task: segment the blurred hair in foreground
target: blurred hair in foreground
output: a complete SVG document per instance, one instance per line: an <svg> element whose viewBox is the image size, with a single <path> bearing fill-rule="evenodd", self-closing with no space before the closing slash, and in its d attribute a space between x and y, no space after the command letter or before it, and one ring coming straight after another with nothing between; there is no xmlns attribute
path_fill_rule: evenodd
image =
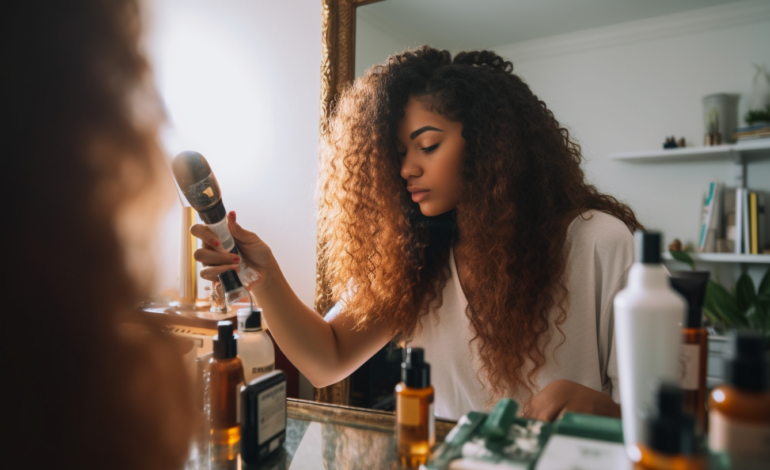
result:
<svg viewBox="0 0 770 470"><path fill-rule="evenodd" d="M138 3L133 0L27 0L2 6L0 35L3 52L1 139L4 165L3 203L6 293L3 302L2 378L4 405L11 412L2 419L11 444L2 460L20 463L7 468L178 468L185 460L193 417L191 396L176 344L151 324L128 330L119 324L136 320L131 309L147 294L154 270L150 236L158 217L171 201L173 188L167 183L156 133L163 117L152 87L148 67L140 48L141 20Z"/></svg>

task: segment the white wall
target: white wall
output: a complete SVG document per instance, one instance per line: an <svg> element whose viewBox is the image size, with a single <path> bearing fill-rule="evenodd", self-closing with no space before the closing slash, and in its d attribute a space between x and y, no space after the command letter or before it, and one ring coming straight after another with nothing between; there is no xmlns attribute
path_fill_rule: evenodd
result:
<svg viewBox="0 0 770 470"><path fill-rule="evenodd" d="M208 159L220 183L226 208L237 212L239 223L256 232L272 249L292 287L306 304L313 305L315 284L316 209L314 195L317 171L320 82L321 2L317 0L268 1L258 0L153 0L147 3L150 28L147 45L151 55L159 89L168 109L171 125L166 137L167 152L172 156L184 149L198 150ZM180 215L178 205L168 217L160 239L167 256L162 261L161 288L177 288ZM305 398L309 392L306 383L301 393Z"/></svg>
<svg viewBox="0 0 770 470"><path fill-rule="evenodd" d="M362 16L359 6L356 20L355 65L355 77L357 78L363 75L365 71L375 64L384 62L389 55L403 51L407 47L417 45L407 38L396 38L387 33Z"/></svg>
<svg viewBox="0 0 770 470"><path fill-rule="evenodd" d="M711 179L733 182L733 165L727 162L702 162L639 164L623 163L609 159L608 153L659 149L666 136L685 137L689 145L703 145L702 97L713 92L741 93L739 116L742 120L754 73L752 62L770 65L770 2L760 5L748 2L727 7L711 8L524 43L499 46L493 49L514 62L514 69L548 105L560 122L567 125L582 145L589 179L602 189L629 203L648 227L662 230L667 238L693 242L698 232L701 198ZM770 192L770 159L749 163L748 186Z"/></svg>

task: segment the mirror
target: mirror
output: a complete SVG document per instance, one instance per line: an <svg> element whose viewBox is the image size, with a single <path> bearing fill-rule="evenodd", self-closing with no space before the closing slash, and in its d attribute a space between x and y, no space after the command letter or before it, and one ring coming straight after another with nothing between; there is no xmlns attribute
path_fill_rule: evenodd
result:
<svg viewBox="0 0 770 470"><path fill-rule="evenodd" d="M729 155L694 159L657 157L641 162L626 161L622 155L660 152L667 137L685 138L687 147L703 147L705 131L703 98L714 93L739 94L736 126L743 126L756 70L752 64L770 66L765 46L770 42L770 2L713 0L662 1L564 0L395 0L366 2L324 0L324 75L329 91L324 97L325 107L339 88L394 52L424 44L453 52L489 48L514 63L514 70L581 144L587 180L603 191L629 204L646 227L663 231L667 244L677 237L685 243L697 244L703 198L711 181L718 180L728 187L742 186L770 193L770 152L766 149L735 160ZM726 285L741 271L739 264L720 269L720 276Z"/></svg>

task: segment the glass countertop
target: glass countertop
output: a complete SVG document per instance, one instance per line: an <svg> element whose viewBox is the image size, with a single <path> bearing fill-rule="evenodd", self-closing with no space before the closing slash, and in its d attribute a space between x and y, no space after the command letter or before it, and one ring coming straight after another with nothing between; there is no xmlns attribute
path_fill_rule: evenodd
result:
<svg viewBox="0 0 770 470"><path fill-rule="evenodd" d="M190 459L185 468L189 470L250 469L273 470L302 470L361 469L366 470L401 469L394 429L395 420L394 413L326 404L302 400L288 399L286 439L283 446L274 452L272 456L257 465L251 465L241 462L237 447L213 446L204 439L199 439L192 449ZM442 442L455 423L438 419L436 423L437 443Z"/></svg>

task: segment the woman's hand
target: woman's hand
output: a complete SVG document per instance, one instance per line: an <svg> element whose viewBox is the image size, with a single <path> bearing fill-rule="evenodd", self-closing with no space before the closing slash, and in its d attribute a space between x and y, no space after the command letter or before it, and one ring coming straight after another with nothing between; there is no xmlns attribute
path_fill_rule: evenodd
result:
<svg viewBox="0 0 770 470"><path fill-rule="evenodd" d="M614 417L620 418L620 406L614 402L608 395L568 380L556 380L545 387L538 393L524 406L522 413L524 417L546 421L551 421L557 418L564 412L574 412Z"/></svg>
<svg viewBox="0 0 770 470"><path fill-rule="evenodd" d="M235 212L230 211L227 216L228 227L237 245L240 255L235 255L224 250L216 234L207 225L197 224L191 227L190 231L192 235L202 240L202 247L194 252L194 258L202 263L206 268L201 270L200 277L212 281L218 281L217 276L222 273L231 270L239 271L239 264L242 258L246 265L253 269L259 274L258 278L247 287L251 289L264 284L269 277L271 270L275 269L276 262L269 247L254 233L243 229L236 221Z"/></svg>

